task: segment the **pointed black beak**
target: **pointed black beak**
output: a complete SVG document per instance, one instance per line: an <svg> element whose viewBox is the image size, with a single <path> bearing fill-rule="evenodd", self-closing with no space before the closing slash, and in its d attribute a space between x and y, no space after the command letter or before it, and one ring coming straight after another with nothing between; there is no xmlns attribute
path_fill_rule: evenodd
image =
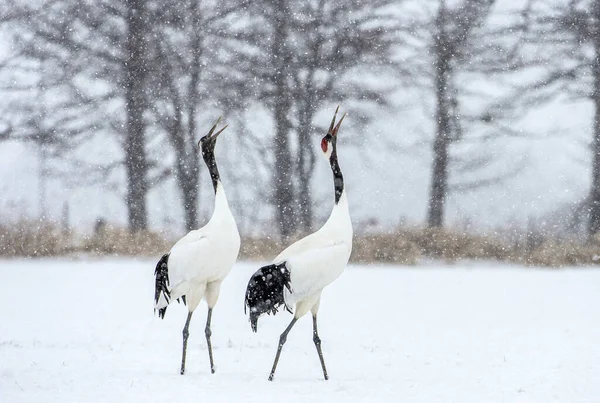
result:
<svg viewBox="0 0 600 403"><path fill-rule="evenodd" d="M214 142L219 135L229 126L227 125L226 125L222 128L216 132L215 131L218 125L221 121L222 120L222 116L220 116L211 128L207 135L206 135L200 139L198 143L198 147L202 147L201 146L202 141L206 139L210 139Z"/></svg>
<svg viewBox="0 0 600 403"><path fill-rule="evenodd" d="M339 110L339 104L336 109L332 120L329 128L328 133L332 136L336 136L341 125L343 121L346 116L346 113L344 113L340 120L339 120L336 125L336 120L337 114Z"/></svg>

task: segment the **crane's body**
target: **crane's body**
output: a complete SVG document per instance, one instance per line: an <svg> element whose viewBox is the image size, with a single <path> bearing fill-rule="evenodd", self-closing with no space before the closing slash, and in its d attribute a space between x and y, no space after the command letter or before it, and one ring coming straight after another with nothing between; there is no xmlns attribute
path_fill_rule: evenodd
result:
<svg viewBox="0 0 600 403"><path fill-rule="evenodd" d="M319 230L292 244L279 254L270 265L262 267L251 277L247 289L245 302L250 311L250 319L252 330L257 331L258 318L265 313L274 315L282 305L290 312L294 312L294 318L280 337L277 353L269 379L273 379L277 364L288 333L297 321L310 311L313 317L313 340L316 346L325 379L328 377L321 349L321 342L317 330L317 314L320 306L322 290L336 279L343 271L348 262L351 253L353 233L348 204L342 173L337 160L336 135L344 117L334 126L337 113L337 109L327 134L323 139L321 145L324 154L330 163L334 179L335 204L328 220Z"/></svg>
<svg viewBox="0 0 600 403"><path fill-rule="evenodd" d="M335 205L329 218L323 226L317 231L291 245L283 251L273 260L274 264L285 263L290 273L291 291L286 288L284 290L284 300L288 309L294 309L295 318L300 318L318 304L323 288L331 283L341 275L349 259L352 247L352 228L346 195L344 190L339 203Z"/></svg>
<svg viewBox="0 0 600 403"><path fill-rule="evenodd" d="M193 313L204 298L208 307L208 312L205 333L209 354L211 373L215 372L210 336L212 332L210 326L213 308L217 302L221 284L232 268L238 256L240 245L240 238L236 224L229 207L223 186L221 182L214 155L214 149L217 137L225 128L213 134L220 119L199 142L204 160L210 173L215 193L215 203L212 217L203 228L191 231L177 242L158 262L155 273L155 310L162 319L170 301L182 299L188 308L188 316L183 331L183 348L180 374L184 375L190 321Z"/></svg>
<svg viewBox="0 0 600 403"><path fill-rule="evenodd" d="M204 297L211 306L215 304L221 282L228 275L236 260L240 246L240 238L237 227L227 203L227 199L222 185L219 180L215 196L215 208L212 216L205 226L197 230L192 230L175 244L169 252L168 263L168 272L170 287L170 299L163 292L156 306L157 310L166 307L169 301L185 296L188 309L192 312Z"/></svg>

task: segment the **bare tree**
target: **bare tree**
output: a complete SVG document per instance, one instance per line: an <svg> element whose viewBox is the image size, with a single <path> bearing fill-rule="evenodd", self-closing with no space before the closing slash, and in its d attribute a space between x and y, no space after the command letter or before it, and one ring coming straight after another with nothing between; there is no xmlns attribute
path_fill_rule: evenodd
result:
<svg viewBox="0 0 600 403"><path fill-rule="evenodd" d="M419 46L424 43L430 58L423 59L430 64L431 76L426 73L422 75L433 89L434 97L434 133L432 145L433 160L427 217L428 227L443 227L447 202L450 194L469 192L496 185L521 173L526 163L526 155L516 159L508 166L501 161L503 156L496 147L501 139L514 137L529 138L532 134L506 124L506 120L514 123L523 112L513 105L502 102L506 95L490 96L490 91L479 87L502 87L507 77L522 71L526 67L517 55L526 25L520 9L507 11L494 21L490 21L495 0L465 0L450 3L445 0L434 0L437 5L435 15L425 19L414 35L420 40ZM429 70L421 60L422 70ZM505 88L495 89L501 93Z"/></svg>
<svg viewBox="0 0 600 403"><path fill-rule="evenodd" d="M62 95L69 94L67 98L58 95L56 90L65 75L52 69L58 64L56 59L41 51L38 59L28 57L29 47L19 45L0 62L0 92L4 92L2 114L6 127L0 135L2 141L15 141L32 144L38 156L38 203L40 219L47 219L47 203L46 196L47 182L59 174L53 167L53 162L63 159L69 150L76 147L91 127L88 122L81 120L81 114L85 114L88 110L83 99L79 97L72 87L64 86ZM10 25L10 31L14 31L21 27L24 21L30 21L41 11L22 4L11 2L0 18ZM13 40L20 36L13 33L9 39ZM45 75L46 70L52 72Z"/></svg>
<svg viewBox="0 0 600 403"><path fill-rule="evenodd" d="M592 139L590 149L592 153L591 180L589 194L586 201L588 216L587 233L591 237L600 232L600 0L573 0L569 1L547 0L530 0L525 14L528 23L524 35L524 45L521 54L524 63L534 74L532 79L515 85L515 96L507 101L525 108L539 105L559 99L568 102L590 101L593 105ZM580 213L584 210L578 209Z"/></svg>
<svg viewBox="0 0 600 403"><path fill-rule="evenodd" d="M275 129L272 151L274 156L272 203L276 210L276 218L280 235L285 239L298 231L310 231L313 220L311 185L315 165L314 144L311 139L318 127L314 121L317 111L325 106L353 100L353 106L357 108L363 103L385 103L385 96L392 86L375 89L363 81L352 79L353 75L374 76L391 67L390 56L399 22L386 13L386 7L393 7L397 2L382 0L370 2L348 0L335 2L328 0L306 2L272 1L266 0L252 3L251 9L259 16L251 27L245 26L243 32L233 32L236 36L246 41L246 49L241 51L244 60L239 63L247 77L251 77L253 95L272 110Z"/></svg>
<svg viewBox="0 0 600 403"><path fill-rule="evenodd" d="M149 188L147 176L148 167L146 158L144 113L147 108L148 101L144 90L147 72L146 62L147 38L149 31L145 0L125 0L125 21L127 25L126 41L123 64L124 74L126 125L126 134L124 147L125 161L128 183L126 202L128 209L129 230L135 231L147 229L148 225L148 218L146 196Z"/></svg>
<svg viewBox="0 0 600 403"><path fill-rule="evenodd" d="M474 29L480 26L488 15L494 2L493 0L465 0L452 8L448 7L445 0L440 0L437 14L435 21L432 50L434 59L434 82L436 106L435 118L436 126L436 132L433 147L433 164L431 186L427 221L430 227L439 227L443 225L444 212L448 191L450 154L449 153L450 146L456 134L455 125L455 108L458 103L452 91L454 77L459 63L466 58L467 42Z"/></svg>
<svg viewBox="0 0 600 403"><path fill-rule="evenodd" d="M25 69L32 63L43 66L37 70L38 77L44 77L47 90L62 101L49 104L48 116L63 115L65 119L79 127L77 131L71 129L71 134L84 134L83 138L89 139L95 135L118 134L123 147L123 162L127 177L127 189L125 199L128 210L129 228L133 231L146 229L148 225L148 215L146 205L146 196L150 186L148 177L151 164L147 161L145 133L146 122L144 116L147 106L145 81L146 77L146 52L149 21L145 1L135 0L115 0L89 1L56 0L45 2L34 10L23 6L23 11L14 13L19 15L20 30L25 33L20 37L21 59ZM37 85L33 79L31 82L20 82L10 88L16 92ZM109 115L104 111L113 111L118 103L123 105L124 113ZM70 142L69 146L72 150L78 144ZM114 168L119 164L109 164Z"/></svg>
<svg viewBox="0 0 600 403"><path fill-rule="evenodd" d="M72 160L80 172L83 165L101 173L103 179L116 169L125 168L127 180L125 199L128 210L130 230L146 229L148 222L146 195L151 188L173 174L180 189L186 229L196 228L198 224L199 162L195 138L200 114L220 106L235 107L230 99L243 99L223 79L223 70L231 69L227 56L219 47L218 41L225 36L228 21L223 21L234 13L243 13L244 0L231 0L214 3L191 0L166 2L123 0L83 1L55 0L46 2L36 9L22 9L28 13L11 11L11 18L21 21L21 71L35 67L35 80L9 85L11 91L31 91L43 79L45 91L60 95L61 102L47 104L48 116L68 115L61 123L71 129L67 149L72 149L87 140L114 134L123 152L123 159L95 165ZM164 160L170 161L171 148L162 146L163 155L151 155L146 144L148 135L163 137L163 132L177 158L165 165ZM21 103L31 109L29 120L39 119L34 100L23 99ZM16 122L15 138L25 139L25 122ZM84 169L82 177L90 177L90 169ZM58 134L65 132L58 126L53 126ZM93 175L92 183L97 183L98 175ZM18 19L19 15L32 17ZM76 134L74 126L81 127Z"/></svg>
<svg viewBox="0 0 600 403"><path fill-rule="evenodd" d="M235 108L234 102L229 99L242 99L235 91L239 86L226 80L222 80L219 71L226 69L235 70L235 66L229 65L221 49L227 27L223 20L242 9L247 0L232 0L216 3L204 4L198 0L176 1L178 7L174 7L166 16L161 10L160 15L152 19L159 22L152 27L152 40L151 49L152 59L149 85L152 89L152 110L158 122L166 133L175 154L173 170L180 191L186 229L190 230L198 227L198 218L200 174L199 157L197 141L201 134L197 132L199 121L213 120L224 111L215 108L221 105L225 108ZM213 110L212 115L206 113Z"/></svg>
<svg viewBox="0 0 600 403"><path fill-rule="evenodd" d="M393 70L392 51L400 40L398 34L401 22L384 12L399 4L395 1L383 0L368 2L337 2L321 0L317 2L304 2L301 11L302 17L295 20L296 61L293 74L293 94L295 106L295 131L297 139L295 174L297 185L298 225L302 231L308 232L312 229L313 219L311 186L315 165L314 145L311 136L318 129L323 133L324 125L315 126L314 118L318 111L318 105L351 101L357 108L360 103L375 103L381 106L386 105L386 97L395 86L391 85L375 88L358 81L345 81L354 74L366 77L375 75L386 76ZM395 72L405 73L401 68Z"/></svg>

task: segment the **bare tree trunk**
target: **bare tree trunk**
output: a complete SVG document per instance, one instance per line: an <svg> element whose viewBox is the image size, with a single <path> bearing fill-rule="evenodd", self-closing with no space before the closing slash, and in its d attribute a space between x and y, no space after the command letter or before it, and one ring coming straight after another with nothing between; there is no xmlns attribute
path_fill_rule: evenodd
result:
<svg viewBox="0 0 600 403"><path fill-rule="evenodd" d="M196 162L195 166L189 166L183 167L182 172L177 174L179 185L182 191L185 222L186 230L190 231L198 228L198 210L199 188L198 184L199 180L199 175L198 162Z"/></svg>
<svg viewBox="0 0 600 403"><path fill-rule="evenodd" d="M449 9L445 0L439 0L439 6L433 29L435 66L436 132L433 147L433 163L431 187L428 210L428 227L442 227L444 223L445 208L449 190L449 153L452 142L460 138L460 123L457 116L452 116L456 110L457 104L456 94L452 93L455 63L464 63L470 50L467 43L474 30L483 24L496 0L465 0Z"/></svg>
<svg viewBox="0 0 600 403"><path fill-rule="evenodd" d="M126 129L125 152L125 163L128 181L127 200L129 230L136 231L147 229L148 221L146 199L148 188L147 173L148 169L146 157L144 132L145 130L143 118L145 107L144 85L146 70L144 65L146 44L144 38L146 34L144 0L128 0L127 5L127 17L128 27L126 48L127 59L124 65L125 73Z"/></svg>
<svg viewBox="0 0 600 403"><path fill-rule="evenodd" d="M273 174L274 202L279 232L283 240L287 240L296 230L293 183L292 182L293 166L289 141L289 135L290 125L288 119L288 115L291 105L290 92L288 88L288 67L292 61L286 46L286 23L288 6L285 1L281 1L278 6L274 8L275 20L274 39L272 52L276 61L275 65L274 78L275 93L274 102L276 128L274 149L275 153L275 165Z"/></svg>
<svg viewBox="0 0 600 403"><path fill-rule="evenodd" d="M444 223L444 213L448 189L448 181L449 169L448 165L449 149L451 138L450 132L451 128L450 106L448 95L448 90L450 71L450 61L447 55L441 48L436 53L435 89L436 93L436 134L433 146L433 165L429 203L428 210L428 227L442 227Z"/></svg>
<svg viewBox="0 0 600 403"><path fill-rule="evenodd" d="M275 165L273 174L274 186L274 201L276 209L276 215L279 228L279 232L283 240L288 239L295 231L296 219L295 221L294 196L292 178L292 171L291 154L288 135L289 127L287 121L288 103L282 100L275 108L276 131L275 136Z"/></svg>
<svg viewBox="0 0 600 403"><path fill-rule="evenodd" d="M169 130L169 135L176 155L175 170L177 183L182 195L182 206L184 211L185 227L188 231L198 228L198 215L199 163L197 155L192 154L194 150L186 150L185 134L183 124L183 118L181 110L182 105L176 96L173 101L176 110L176 114Z"/></svg>
<svg viewBox="0 0 600 403"><path fill-rule="evenodd" d="M304 149L299 151L299 162L303 168L300 175L298 177L298 194L299 226L302 231L306 233L311 232L313 221L312 194L310 186L312 177L312 171L314 171L314 154L309 150L307 150L305 144L301 144L300 147L304 147ZM310 140L310 137L303 133L302 139L305 143ZM307 128L301 128L301 132L307 132Z"/></svg>
<svg viewBox="0 0 600 403"><path fill-rule="evenodd" d="M592 146L593 152L592 179L590 194L590 211L588 233L590 237L595 235L600 229L600 0L596 0L593 5L594 27L595 34L593 37L593 45L595 49L595 59L592 66L592 73L594 77L594 85L591 97L594 103L595 111L593 130L594 138Z"/></svg>
<svg viewBox="0 0 600 403"><path fill-rule="evenodd" d="M200 190L199 184L200 160L196 144L196 116L200 101L199 90L200 73L202 68L201 61L203 37L199 7L199 0L188 0L186 9L189 20L185 19L184 34L191 39L185 43L185 47L177 47L181 44L174 45L167 41L157 43L157 52L156 69L154 78L158 80L157 84L163 92L161 92L162 100L167 101L170 107L162 123L167 131L169 140L175 153L174 171L177 185L181 193L181 201L184 214L185 227L188 231L198 228L198 206ZM184 52L188 52L189 58L177 58ZM184 88L178 84L183 80L189 81Z"/></svg>
<svg viewBox="0 0 600 403"><path fill-rule="evenodd" d="M190 230L198 228L198 206L200 194L199 157L195 149L196 123L196 115L200 98L199 95L199 85L201 64L200 60L202 53L202 39L200 21L199 0L192 0L190 4L190 13L192 21L192 35L193 39L191 45L192 59L188 92L188 109L187 114L188 121L186 141L189 146L186 150L188 154L185 181L181 186L183 193L186 229Z"/></svg>
<svg viewBox="0 0 600 403"><path fill-rule="evenodd" d="M315 156L312 147L311 135L315 104L312 87L313 73L312 69L308 75L304 101L300 107L299 116L298 139L298 167L297 171L298 185L298 190L299 228L306 233L311 232L313 221L312 196L310 187L315 165Z"/></svg>

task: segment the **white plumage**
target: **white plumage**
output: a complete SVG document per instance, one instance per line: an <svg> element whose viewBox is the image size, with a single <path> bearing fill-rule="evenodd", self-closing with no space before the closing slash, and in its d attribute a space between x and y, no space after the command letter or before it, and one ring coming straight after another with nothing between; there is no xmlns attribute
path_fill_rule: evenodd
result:
<svg viewBox="0 0 600 403"><path fill-rule="evenodd" d="M229 207L223 186L219 180L215 197L215 208L212 216L205 226L197 230L192 230L175 244L169 252L168 269L170 286L169 291L171 300L185 296L189 311L194 311L204 296L209 306L214 306L222 280L227 276L236 261L240 246L240 238L236 224ZM168 305L164 294L154 308L159 309Z"/></svg>
<svg viewBox="0 0 600 403"><path fill-rule="evenodd" d="M331 123L328 133L322 140L321 145L324 155L329 162L332 170L334 181L335 204L328 220L318 231L290 245L275 258L272 264L261 268L252 276L247 287L245 303L250 309L250 320L252 329L256 332L258 318L265 313L276 314L283 303L290 312L294 309L294 318L286 329L281 335L276 356L269 379L273 379L282 348L289 332L297 320L310 311L313 317L313 340L316 346L325 379L328 378L317 329L317 315L321 300L321 291L341 274L348 262L352 248L352 238L353 234L347 198L342 173L337 160L337 136L338 130L345 116L335 125L338 107Z"/></svg>
<svg viewBox="0 0 600 403"><path fill-rule="evenodd" d="M223 186L221 182L214 154L217 137L227 126L214 134L219 118L208 134L199 141L203 158L208 168L215 192L215 199L213 215L206 225L199 229L191 231L177 242L168 253L161 258L156 268L155 308L160 317L164 317L168 305L171 301L182 299L187 305L189 313L183 331L183 345L181 367L181 374L185 373L185 364L190 321L193 313L203 298L207 301L208 311L205 333L209 354L211 372L215 372L210 336L212 332L210 326L213 308L218 300L221 283L230 271L238 256L240 245L240 238L236 224L229 207Z"/></svg>
<svg viewBox="0 0 600 403"><path fill-rule="evenodd" d="M286 262L287 267L290 272L292 292L284 288L284 299L287 307L291 309L295 306L295 317L299 318L305 315L311 308L316 315L321 293L324 287L328 285L341 275L351 255L353 233L345 189L339 201L335 206L329 218L323 226L316 232L291 245L283 251L272 261L276 264Z"/></svg>

